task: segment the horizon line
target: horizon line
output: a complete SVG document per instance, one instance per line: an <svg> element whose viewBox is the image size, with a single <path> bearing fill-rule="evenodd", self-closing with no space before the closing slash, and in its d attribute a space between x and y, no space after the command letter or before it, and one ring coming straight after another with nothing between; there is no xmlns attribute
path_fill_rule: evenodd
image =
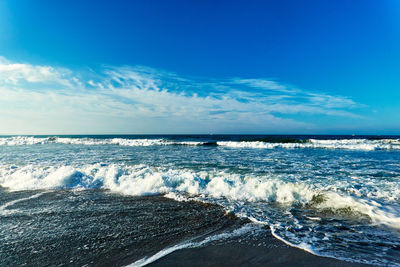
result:
<svg viewBox="0 0 400 267"><path fill-rule="evenodd" d="M206 134L202 133L179 133L173 134L163 133L165 134L157 133L145 133L141 134L137 133L104 133L98 134L99 133L95 134L0 134L0 137L5 137L28 136L230 136L234 135L239 136L399 136L400 138L400 134L370 134L372 133L364 134L336 134L328 133L324 134L318 133L313 134L311 133L304 134L296 133L298 134L292 133L282 133L278 134L260 133L210 133Z"/></svg>

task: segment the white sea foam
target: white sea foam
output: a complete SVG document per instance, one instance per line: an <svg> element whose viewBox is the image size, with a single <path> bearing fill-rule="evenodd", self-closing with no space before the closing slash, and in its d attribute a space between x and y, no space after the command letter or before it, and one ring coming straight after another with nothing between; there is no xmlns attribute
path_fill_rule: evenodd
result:
<svg viewBox="0 0 400 267"><path fill-rule="evenodd" d="M204 144L204 142L190 141L175 141L163 139L136 139L114 138L105 139L95 138L75 138L57 137L45 138L39 137L17 136L12 137L4 137L0 138L0 146L36 145L41 144L59 143L60 144L87 145L109 145L132 146L145 146L178 145L182 145L195 146Z"/></svg>
<svg viewBox="0 0 400 267"><path fill-rule="evenodd" d="M344 196L339 194L335 192L324 192L322 196L323 199L324 200L314 206L320 210L325 210L342 212L359 214L368 216L374 223L379 224L384 224L388 226L393 228L400 229L400 209L393 207L385 206L373 200L364 199L356 198L349 196Z"/></svg>
<svg viewBox="0 0 400 267"><path fill-rule="evenodd" d="M330 149L340 149L363 150L387 150L400 149L400 139L381 139L377 140L359 139L353 139L331 140L324 140L310 139L311 144L315 147L320 147Z"/></svg>
<svg viewBox="0 0 400 267"><path fill-rule="evenodd" d="M313 247L308 244L304 242L298 244L294 244L288 241L281 237L277 234L276 234L274 226L270 226L271 234L277 239L281 241L289 246L298 248L306 251L314 255L321 256L315 252Z"/></svg>
<svg viewBox="0 0 400 267"><path fill-rule="evenodd" d="M0 138L0 145L3 146L8 146L25 145L29 145L44 144L49 142L48 140L50 139L46 138L42 138L23 136L16 136L14 137L4 137Z"/></svg>
<svg viewBox="0 0 400 267"><path fill-rule="evenodd" d="M235 148L261 148L265 149L284 148L288 149L305 148L312 148L335 149L360 150L400 150L400 141L397 139L382 139L378 140L358 139L323 140L311 139L306 142L302 143L273 143L258 141L223 141L217 142L218 147L219 146Z"/></svg>
<svg viewBox="0 0 400 267"><path fill-rule="evenodd" d="M344 212L368 216L375 224L383 224L393 228L400 229L400 209L396 206L383 205L374 200L348 195L333 186L327 187L301 182L285 182L277 178L265 176L264 177L248 176L217 171L199 171L172 169L152 168L142 165L129 166L112 164L108 165L95 164L76 167L69 166L49 167L42 167L31 165L20 167L0 166L0 186L13 190L52 189L64 188L69 189L79 189L102 188L123 194L137 196L142 195L165 194L178 200L185 200L176 197L181 194L186 194L194 196L205 196L213 199L218 203L218 199L225 199L222 203L239 201L254 202L264 202L278 203L282 205L298 205L311 207L320 211L339 212ZM382 195L391 193L382 190ZM377 187L373 190L381 190Z"/></svg>

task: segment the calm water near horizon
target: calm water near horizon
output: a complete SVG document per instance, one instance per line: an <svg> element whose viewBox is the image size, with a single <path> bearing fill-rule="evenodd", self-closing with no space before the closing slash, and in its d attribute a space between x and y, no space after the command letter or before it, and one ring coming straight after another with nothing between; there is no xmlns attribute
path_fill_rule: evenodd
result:
<svg viewBox="0 0 400 267"><path fill-rule="evenodd" d="M35 265L55 264L96 265L96 261L115 255L115 263L145 263L145 259L185 241L188 247L206 246L209 239L222 239L227 235L242 235L248 237L255 234L257 227L269 226L274 236L288 244L318 255L336 258L350 262L400 266L400 136L268 135L114 135L66 136L0 136L0 254L0 265L20 264ZM217 217L227 212L245 220ZM158 225L157 216L168 218L167 223ZM183 217L192 218L191 227L182 222ZM128 262L124 255L135 255L133 262ZM102 218L107 218L108 224L103 223Z"/></svg>

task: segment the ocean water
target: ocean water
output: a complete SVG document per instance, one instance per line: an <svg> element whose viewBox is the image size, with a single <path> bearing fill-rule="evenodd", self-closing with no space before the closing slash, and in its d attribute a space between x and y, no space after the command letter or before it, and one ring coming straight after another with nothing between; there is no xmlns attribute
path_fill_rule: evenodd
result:
<svg viewBox="0 0 400 267"><path fill-rule="evenodd" d="M24 264L33 265L74 264L78 265L106 263L106 259L114 259L108 263L141 265L180 248L202 246L211 241L233 235L252 236L257 227L270 226L273 236L291 246L300 248L317 255L335 258L350 262L400 266L400 136L249 136L207 135L200 136L0 136L0 250L0 265Z"/></svg>

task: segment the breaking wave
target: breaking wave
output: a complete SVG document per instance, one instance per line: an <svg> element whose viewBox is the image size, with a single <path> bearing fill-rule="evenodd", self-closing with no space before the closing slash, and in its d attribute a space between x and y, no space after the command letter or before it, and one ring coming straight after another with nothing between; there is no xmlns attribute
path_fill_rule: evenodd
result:
<svg viewBox="0 0 400 267"><path fill-rule="evenodd" d="M396 139L381 139L377 140L359 139L349 139L327 140L310 139L304 142L278 143L267 142L257 141L223 141L217 142L218 146L230 147L235 148L262 148L267 149L284 148L288 149L305 148L312 148L335 149L360 150L400 150L400 140Z"/></svg>
<svg viewBox="0 0 400 267"><path fill-rule="evenodd" d="M132 166L111 164L93 164L79 167L68 166L48 167L42 167L34 165L29 165L20 167L12 166L0 166L0 186L13 190L58 189L81 189L100 188L123 194L136 196L162 194L180 200L179 198L186 195L193 196L203 196L212 200L216 203L220 203L245 202L275 203L288 206L300 206L323 212L331 212L340 214L344 212L367 217L373 223L386 225L393 228L400 229L400 209L386 205L368 198L359 197L340 192L340 188L331 186L328 190L324 187L304 182L286 182L274 177L266 177L247 176L219 171L211 171L211 172L161 168L153 168L143 165L136 165ZM392 190L379 192L382 197L390 202ZM378 186L373 190L381 190Z"/></svg>

